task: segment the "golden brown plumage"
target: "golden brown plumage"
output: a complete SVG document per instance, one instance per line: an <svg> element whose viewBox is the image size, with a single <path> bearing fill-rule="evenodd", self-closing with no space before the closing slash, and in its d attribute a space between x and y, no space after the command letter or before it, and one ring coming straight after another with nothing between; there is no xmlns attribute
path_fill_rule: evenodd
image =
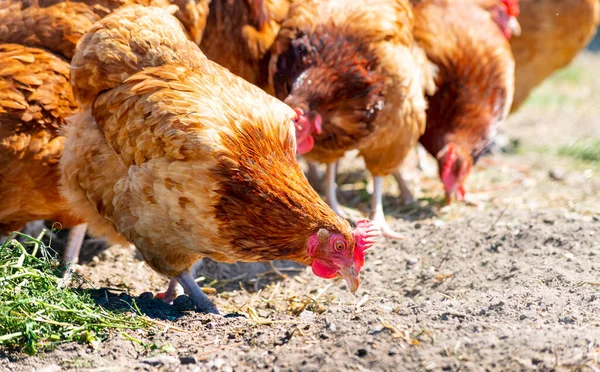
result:
<svg viewBox="0 0 600 372"><path fill-rule="evenodd" d="M428 98L427 123L426 130L420 141L431 154L438 159L440 176L446 189L448 200L456 196L461 200L464 196L464 182L474 163L491 142L498 126L505 120L511 105L514 89L514 63L508 41L503 33L509 30L502 30L489 12L475 4L453 0L423 0L415 8L415 38L425 51L429 60L437 66L436 93ZM499 18L507 19L508 14Z"/></svg>
<svg viewBox="0 0 600 372"><path fill-rule="evenodd" d="M512 38L510 42L516 64L515 77L515 96L511 111L516 111L522 104L533 89L552 73L570 63L580 50L584 48L593 37L596 32L600 18L600 0L520 0L519 4L521 12L518 18L521 25L522 31L520 36Z"/></svg>
<svg viewBox="0 0 600 372"><path fill-rule="evenodd" d="M297 131L300 151L309 160L328 163L328 200L335 207L335 193L332 189L331 166L348 150L358 149L372 175L378 178L396 171L425 128L425 108L424 89L433 87L428 63L413 41L413 16L411 7L407 0L381 0L368 2L320 0L307 1L299 0L292 3L289 14L273 46L269 73L278 98L283 99L300 113ZM380 203L375 202L374 210L385 229ZM376 195L381 192L376 186Z"/></svg>
<svg viewBox="0 0 600 372"><path fill-rule="evenodd" d="M185 26L189 37L199 44L206 19L208 8L208 0L87 0L80 1L48 0L0 0L0 45L5 44L11 48L11 55L0 63L0 68L5 74L3 78L5 92L10 95L8 99L0 100L0 129L5 146L12 147L3 160L0 176L0 196L5 196L1 202L12 203L0 213L0 224L5 225L4 231L20 228L31 219L44 218L61 221L64 226L69 226L81 220L69 220L68 208L59 194L56 162L60 155L64 138L58 134L58 128L64 124L65 118L76 109L68 79L68 62L73 55L77 42L94 23L115 9L132 4L155 5L174 13ZM71 231L64 256L66 262L71 263L77 260L79 248L85 234L85 225ZM20 47L15 44L44 48L42 52L36 49ZM25 103L15 107L15 98ZM43 106L37 101L43 93Z"/></svg>
<svg viewBox="0 0 600 372"><path fill-rule="evenodd" d="M83 222L70 214L66 202L59 194L56 186L58 182L58 160L62 151L64 138L58 135L58 131L67 116L77 111L77 106L73 98L68 80L69 74L68 63L46 51L13 44L0 45L0 235L5 235L11 231L20 229L29 221L43 219L56 221L67 227Z"/></svg>
<svg viewBox="0 0 600 372"><path fill-rule="evenodd" d="M80 38L89 30L94 23L116 9L124 6L136 4L166 8L172 5L176 6L172 10L185 27L189 37L196 43L200 43L208 12L208 0L56 0L0 0L0 42L42 47L64 56L70 59Z"/></svg>
<svg viewBox="0 0 600 372"><path fill-rule="evenodd" d="M233 73L270 92L267 76L267 67L269 60L268 52L280 28L280 24L285 18L288 12L290 0L239 0L235 1L223 0L213 0L210 5L210 11L201 48L208 58L227 68Z"/></svg>
<svg viewBox="0 0 600 372"><path fill-rule="evenodd" d="M77 214L89 220L92 231L123 236L137 247L146 261L158 272L177 278L202 310L216 311L189 279L188 268L202 256L220 261L259 261L285 258L312 265L316 274L327 277L343 274L356 286L361 264L354 256L361 258L367 236L353 234L348 223L335 215L311 188L296 161L292 109L206 58L195 44L188 41L174 18L156 9L133 6L118 10L97 23L79 44L72 63L71 78L77 100L86 110L73 118L65 130L67 140L61 161L63 190ZM340 242L345 246L332 254L328 246ZM130 31L140 27L148 31L143 34Z"/></svg>

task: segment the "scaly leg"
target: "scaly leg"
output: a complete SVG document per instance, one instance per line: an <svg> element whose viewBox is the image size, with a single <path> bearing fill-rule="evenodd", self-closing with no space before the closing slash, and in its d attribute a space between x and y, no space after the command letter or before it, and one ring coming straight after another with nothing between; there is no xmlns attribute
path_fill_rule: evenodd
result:
<svg viewBox="0 0 600 372"><path fill-rule="evenodd" d="M175 278L184 289L186 293L190 296L198 311L203 312L209 313L220 314L217 308L214 304L201 289L195 281L188 270L181 274Z"/></svg>
<svg viewBox="0 0 600 372"><path fill-rule="evenodd" d="M177 298L181 291L179 289L179 284L176 278L171 278L169 282L167 290L164 292L157 293L155 297L169 304L170 304Z"/></svg>
<svg viewBox="0 0 600 372"><path fill-rule="evenodd" d="M317 192L321 192L322 190L321 175L318 168L319 163L311 161L307 161L308 165L307 179L311 185Z"/></svg>
<svg viewBox="0 0 600 372"><path fill-rule="evenodd" d="M328 163L326 173L326 198L327 202L333 211L338 215L343 218L347 218L347 214L343 210L339 204L337 199L336 192L336 162L332 163Z"/></svg>
<svg viewBox="0 0 600 372"><path fill-rule="evenodd" d="M381 230L382 235L388 238L397 239L404 239L404 236L392 230L387 223L385 217L383 210L383 205L382 201L383 193L383 176L375 176L374 179L374 190L371 202L371 223Z"/></svg>
<svg viewBox="0 0 600 372"><path fill-rule="evenodd" d="M400 194L402 202L404 205L411 204L415 202L415 200L402 175L400 169L398 169L392 174L393 176L397 182L400 190Z"/></svg>
<svg viewBox="0 0 600 372"><path fill-rule="evenodd" d="M79 256L80 252L85 236L87 229L87 224L81 224L72 228L69 233L65 250L63 260L66 266L66 270L63 276L63 279L66 280L70 279L74 269L74 265L78 263Z"/></svg>

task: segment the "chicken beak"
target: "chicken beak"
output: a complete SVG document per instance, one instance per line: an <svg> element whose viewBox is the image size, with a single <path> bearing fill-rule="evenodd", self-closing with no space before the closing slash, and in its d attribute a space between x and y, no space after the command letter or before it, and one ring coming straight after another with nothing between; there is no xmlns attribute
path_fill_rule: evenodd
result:
<svg viewBox="0 0 600 372"><path fill-rule="evenodd" d="M507 26L510 31L512 36L520 36L522 31L520 24L515 16L511 16L509 19Z"/></svg>
<svg viewBox="0 0 600 372"><path fill-rule="evenodd" d="M359 275L353 267L350 268L343 268L339 270L339 274L343 277L346 282L349 289L353 294L358 290L360 283Z"/></svg>

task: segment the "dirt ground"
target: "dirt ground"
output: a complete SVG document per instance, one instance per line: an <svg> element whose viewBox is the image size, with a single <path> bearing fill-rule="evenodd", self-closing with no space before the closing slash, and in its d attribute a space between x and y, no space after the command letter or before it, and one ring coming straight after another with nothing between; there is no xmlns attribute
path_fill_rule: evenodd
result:
<svg viewBox="0 0 600 372"><path fill-rule="evenodd" d="M276 264L287 279L274 272L270 265L240 264L228 267L208 262L196 267L203 284L218 288L212 298L223 312L243 314L237 317L222 317L193 313L185 296L170 307L142 292L163 290L168 281L150 270L130 247L111 247L83 264L77 270L91 280L103 305L116 306L135 298L143 312L157 320L157 329L151 336L145 331L127 332L143 344L115 331L98 349L78 344L61 345L57 350L34 357L13 355L0 359L0 371L63 370L233 371L268 370L331 371L336 370L527 371L600 370L600 164L556 155L557 149L579 139L600 137L600 55L584 54L567 70L543 85L521 111L509 119L499 143L502 151L482 159L469 182L473 203L459 203L445 208L440 202L443 191L435 175L419 174L410 182L420 200L418 206L401 207L395 185L390 180L386 208L392 226L408 238L402 241L382 241L368 253L360 290L354 297L341 281L327 281L317 278L306 269L286 262ZM368 213L368 189L360 160L350 158L342 163L340 199L359 213Z"/></svg>

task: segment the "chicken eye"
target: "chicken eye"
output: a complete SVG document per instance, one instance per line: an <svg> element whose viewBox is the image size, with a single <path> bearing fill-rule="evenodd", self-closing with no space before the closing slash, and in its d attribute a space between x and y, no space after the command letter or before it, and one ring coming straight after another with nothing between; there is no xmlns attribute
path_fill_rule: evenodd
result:
<svg viewBox="0 0 600 372"><path fill-rule="evenodd" d="M337 241L335 244L335 250L338 252L343 252L345 249L346 248L344 243L341 241Z"/></svg>

